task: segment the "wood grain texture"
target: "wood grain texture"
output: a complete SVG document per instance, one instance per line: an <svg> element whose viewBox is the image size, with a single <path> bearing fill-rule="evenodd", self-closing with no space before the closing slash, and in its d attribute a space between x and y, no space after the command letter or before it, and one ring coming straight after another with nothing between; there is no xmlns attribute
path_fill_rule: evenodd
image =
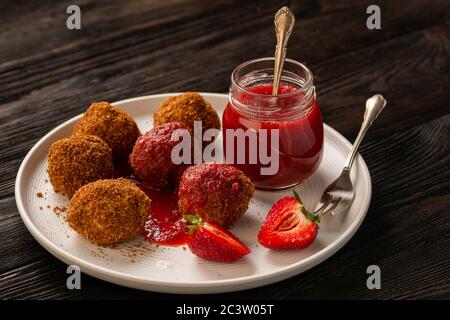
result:
<svg viewBox="0 0 450 320"><path fill-rule="evenodd" d="M3 0L0 4L0 165L0 298L40 298L101 299L105 298L172 299L178 296L143 292L120 287L83 275L82 290L68 291L65 286L65 266L40 247L24 227L16 208L14 196L14 180L21 161L34 143L55 126L80 113L94 100L114 101L147 94L191 90L215 92L227 92L231 70L240 63L251 58L273 55L274 40L272 22L274 12L285 3L296 13L297 24L289 45L288 56L306 62L313 71L324 120L351 140L355 138L362 118L364 99L376 92L382 92L389 102L388 107L368 134L361 151L369 167L373 181L373 199L366 219L352 240L333 257L306 273L273 285L237 293L207 296L202 298L351 299L450 298L450 1L376 1L382 11L382 30L367 30L365 10L371 1L362 0L348 1L315 0L293 1L246 1L168 0L108 1L76 0L82 11L82 30L69 32L65 26L67 1ZM382 269L382 289L371 291L366 288L366 267L377 263Z"/></svg>

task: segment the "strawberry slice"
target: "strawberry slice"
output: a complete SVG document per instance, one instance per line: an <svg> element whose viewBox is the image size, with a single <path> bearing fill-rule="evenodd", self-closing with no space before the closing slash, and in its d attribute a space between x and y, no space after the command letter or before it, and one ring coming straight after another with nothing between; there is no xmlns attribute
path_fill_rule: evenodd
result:
<svg viewBox="0 0 450 320"><path fill-rule="evenodd" d="M188 238L187 243L192 253L203 259L208 260L222 262L232 262L239 259L250 252L250 249L245 246L239 239L229 232L214 223L204 221L199 215L183 215L183 218L188 221Z"/></svg>
<svg viewBox="0 0 450 320"><path fill-rule="evenodd" d="M294 190L294 196L286 196L277 201L270 210L258 234L258 241L265 247L273 249L298 249L305 248L311 244L316 238L318 231L318 222L320 222L320 217L306 210L297 194Z"/></svg>

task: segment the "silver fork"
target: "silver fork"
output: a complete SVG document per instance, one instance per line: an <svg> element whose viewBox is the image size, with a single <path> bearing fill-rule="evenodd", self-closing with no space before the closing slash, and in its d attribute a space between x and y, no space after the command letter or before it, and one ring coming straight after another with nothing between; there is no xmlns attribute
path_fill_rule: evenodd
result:
<svg viewBox="0 0 450 320"><path fill-rule="evenodd" d="M349 208L353 201L355 193L350 176L351 169L361 143L369 128L385 107L387 102L382 95L378 94L373 96L366 101L366 107L363 122L357 137L352 147L351 153L343 170L338 178L327 187L322 196L317 207L318 209L314 213L320 216L330 213L333 215L339 214Z"/></svg>

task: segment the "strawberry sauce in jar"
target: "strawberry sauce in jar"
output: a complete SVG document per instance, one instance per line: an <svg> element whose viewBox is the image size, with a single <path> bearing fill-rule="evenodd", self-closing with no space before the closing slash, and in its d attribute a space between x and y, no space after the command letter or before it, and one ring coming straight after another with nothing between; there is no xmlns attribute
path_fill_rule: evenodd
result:
<svg viewBox="0 0 450 320"><path fill-rule="evenodd" d="M262 58L243 63L232 72L229 102L224 112L222 121L223 127L224 152L226 162L234 165L251 178L257 188L268 189L279 189L293 186L302 182L316 170L321 160L324 136L322 119L320 109L316 99L312 73L306 66L294 60L286 59L283 68L280 84L277 95L272 95L273 70L274 58Z"/></svg>

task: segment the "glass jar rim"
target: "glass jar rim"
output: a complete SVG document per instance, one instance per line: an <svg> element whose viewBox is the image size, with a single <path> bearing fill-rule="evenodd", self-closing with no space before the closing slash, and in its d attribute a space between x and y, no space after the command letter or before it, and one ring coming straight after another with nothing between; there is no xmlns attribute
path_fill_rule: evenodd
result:
<svg viewBox="0 0 450 320"><path fill-rule="evenodd" d="M296 65L304 69L306 77L305 78L305 83L302 87L298 87L293 91L286 93L281 93L271 96L274 97L285 97L294 96L305 91L310 90L313 85L313 75L311 71L308 67L302 63L292 59L286 58L284 63L286 64L286 62ZM266 94L260 93L256 93L247 89L247 88L242 86L235 80L237 71L238 72L245 67L258 62L269 61L275 61L275 57L265 57L249 60L241 64L234 69L231 75L231 81L232 85L236 86L240 90L241 90L247 94L254 96L269 96Z"/></svg>

